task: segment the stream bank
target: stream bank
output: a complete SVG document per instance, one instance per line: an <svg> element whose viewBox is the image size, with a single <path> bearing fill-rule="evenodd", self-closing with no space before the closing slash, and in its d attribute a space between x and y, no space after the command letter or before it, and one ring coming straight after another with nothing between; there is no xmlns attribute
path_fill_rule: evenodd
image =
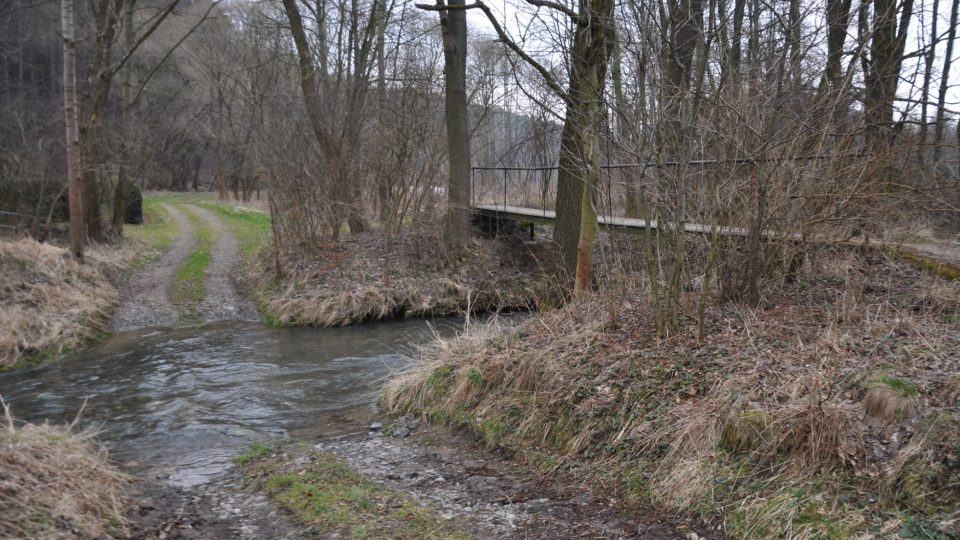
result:
<svg viewBox="0 0 960 540"><path fill-rule="evenodd" d="M728 538L960 538L960 466L960 332L960 284L920 270L877 251L839 250L812 262L795 282L764 290L764 302L754 310L736 303L718 303L707 310L706 338L700 341L696 321L683 324L663 338L657 338L650 303L642 288L610 300L598 294L515 325L477 325L454 340L437 340L421 353L416 367L390 382L384 398L386 409L467 433L491 448L503 448L549 478L572 477L627 505L719 525ZM697 306L696 294L682 298L685 306Z"/></svg>
<svg viewBox="0 0 960 540"><path fill-rule="evenodd" d="M429 234L403 233L389 239L377 230L350 236L348 240L301 249L281 249L280 265L283 278L276 279L276 261L264 252L252 272L253 289L266 319L278 325L333 327L386 319L534 310L554 303L556 292L554 280L547 274L550 240L529 241L519 235L496 238L475 238L458 253L450 253L441 237Z"/></svg>

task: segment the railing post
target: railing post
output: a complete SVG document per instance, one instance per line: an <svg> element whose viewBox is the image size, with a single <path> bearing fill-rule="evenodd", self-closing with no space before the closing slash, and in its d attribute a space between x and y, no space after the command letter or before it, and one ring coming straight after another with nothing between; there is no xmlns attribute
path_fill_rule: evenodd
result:
<svg viewBox="0 0 960 540"><path fill-rule="evenodd" d="M504 211L506 211L507 203L507 169L504 169L503 172L504 179L503 196L503 201L504 201L503 205Z"/></svg>

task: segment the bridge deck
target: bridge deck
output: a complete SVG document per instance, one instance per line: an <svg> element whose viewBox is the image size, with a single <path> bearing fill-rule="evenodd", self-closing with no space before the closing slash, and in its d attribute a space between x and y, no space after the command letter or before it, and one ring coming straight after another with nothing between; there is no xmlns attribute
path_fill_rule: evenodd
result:
<svg viewBox="0 0 960 540"><path fill-rule="evenodd" d="M474 210L484 215L526 223L553 224L556 219L556 212L549 210L503 205L473 205ZM611 230L628 234L642 234L646 229L673 228L672 224L659 225L657 220L648 220L611 216L602 216L597 217L600 229ZM738 236L745 237L748 233L747 229L739 227L720 226L717 233L726 236ZM698 234L711 234L711 226L692 223L684 223L684 230L689 233ZM786 239L797 241L801 240L800 234L783 235L770 231L763 231L763 237L768 238Z"/></svg>

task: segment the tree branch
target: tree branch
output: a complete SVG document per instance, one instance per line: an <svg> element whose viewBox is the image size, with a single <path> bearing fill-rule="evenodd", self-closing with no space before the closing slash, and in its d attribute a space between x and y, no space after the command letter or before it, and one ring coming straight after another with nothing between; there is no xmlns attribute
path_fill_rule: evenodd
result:
<svg viewBox="0 0 960 540"><path fill-rule="evenodd" d="M466 4L462 6L449 6L442 4L442 0L438 0L438 4L434 5L417 3L415 7L428 11L441 11L478 9L482 10L493 27L499 38L502 42L542 76L550 89L554 92L563 100L565 104L570 105L570 97L553 74L547 69L519 47L507 34L488 6L479 0L471 4Z"/></svg>

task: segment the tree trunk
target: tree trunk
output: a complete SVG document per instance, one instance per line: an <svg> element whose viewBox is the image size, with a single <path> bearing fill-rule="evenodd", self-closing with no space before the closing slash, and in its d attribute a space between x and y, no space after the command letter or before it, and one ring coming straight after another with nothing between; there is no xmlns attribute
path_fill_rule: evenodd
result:
<svg viewBox="0 0 960 540"><path fill-rule="evenodd" d="M931 42L925 57L924 75L922 84L921 97L920 129L918 137L918 156L921 166L926 162L926 141L928 133L928 104L933 67L936 57L936 48L938 43L937 30L939 14L939 0L934 0L932 11L931 30L930 29Z"/></svg>
<svg viewBox="0 0 960 540"><path fill-rule="evenodd" d="M116 237L122 237L126 211L128 187L128 164L130 160L130 113L132 93L132 62L126 61L123 67L123 81L120 128L121 135L120 146L120 156L117 181L114 192L111 228ZM124 0L125 5L124 26L124 41L126 54L130 53L134 43L134 31L133 20L135 0Z"/></svg>
<svg viewBox="0 0 960 540"><path fill-rule="evenodd" d="M439 12L442 34L445 65L444 73L445 83L445 114L448 149L449 176L447 194L446 225L445 233L448 244L453 247L460 246L469 241L471 211L470 202L470 141L468 107L466 93L466 71L467 37L466 13L462 8L465 4L465 0L449 0L449 4L460 9Z"/></svg>
<svg viewBox="0 0 960 540"><path fill-rule="evenodd" d="M85 232L82 208L82 195L83 191L81 171L76 84L76 61L74 35L74 13L73 0L61 0L61 16L63 40L63 79L65 138L67 149L67 162L70 232L70 249L73 256L79 259L83 258Z"/></svg>
<svg viewBox="0 0 960 540"><path fill-rule="evenodd" d="M864 101L867 143L871 151L877 154L884 153L892 142L893 132L893 107L902 63L907 31L912 13L913 0L904 0L898 23L898 0L873 0L874 10L871 46L871 60L865 81L866 93Z"/></svg>
<svg viewBox="0 0 960 540"><path fill-rule="evenodd" d="M84 106L79 127L82 157L84 168L82 172L84 185L83 195L86 232L88 240L101 241L106 239L103 223L97 169L102 157L97 141L97 135L102 113L108 99L113 76L111 61L111 52L116 33L119 13L123 6L123 0L100 0L95 5L96 37L87 75L88 86L86 91L91 93L85 95Z"/></svg>
<svg viewBox="0 0 960 540"><path fill-rule="evenodd" d="M958 21L958 8L960 8L960 0L953 0L951 10L951 19L944 62L941 77L938 99L938 105L934 138L934 147L933 160L934 164L939 163L942 154L943 140L943 135L946 124L945 103L946 97L949 87L949 79Z"/></svg>
<svg viewBox="0 0 960 540"><path fill-rule="evenodd" d="M617 139L618 153L621 162L628 163L632 156L628 148L635 149L637 146L635 142L636 134L632 134L627 121L629 105L623 89L621 58L621 48L615 44L614 55L611 64L611 75L617 112ZM633 169L623 169L621 179L624 188L625 200L625 218L640 218L639 201L639 179ZM635 107L640 108L645 106L642 99L638 99Z"/></svg>
<svg viewBox="0 0 960 540"><path fill-rule="evenodd" d="M594 191L599 187L600 173L600 134L604 100L603 95L607 70L615 39L614 0L586 0L581 2L580 15L588 21L578 27L576 41L584 43L579 47L575 44L573 51L571 81L579 87L577 93L582 99L582 115L576 119L578 127L582 176L580 190L581 206L574 289L574 297L581 296L592 288L593 254L597 228L597 217L594 204ZM577 55L578 50L583 54Z"/></svg>
<svg viewBox="0 0 960 540"><path fill-rule="evenodd" d="M352 232L361 232L366 229L366 223L359 211L357 193L359 186L350 185L347 167L343 154L332 136L324 129L327 124L321 104L319 91L317 87L316 72L313 56L302 20L295 0L283 0L284 9L288 19L298 55L298 61L301 89L311 126L326 162L329 175L337 184L333 190L336 196L334 202L336 206L345 207L347 220ZM337 208L331 221L332 235L334 239L338 239L342 222L343 208ZM350 47L351 55L354 49Z"/></svg>
<svg viewBox="0 0 960 540"><path fill-rule="evenodd" d="M567 112L562 133L558 172L557 215L553 239L557 248L562 272L574 279L574 297L590 290L592 279L593 253L597 222L592 192L599 182L599 137L605 79L615 37L613 16L614 0L581 0L579 8L580 19L585 22L577 26L570 58L571 70Z"/></svg>

